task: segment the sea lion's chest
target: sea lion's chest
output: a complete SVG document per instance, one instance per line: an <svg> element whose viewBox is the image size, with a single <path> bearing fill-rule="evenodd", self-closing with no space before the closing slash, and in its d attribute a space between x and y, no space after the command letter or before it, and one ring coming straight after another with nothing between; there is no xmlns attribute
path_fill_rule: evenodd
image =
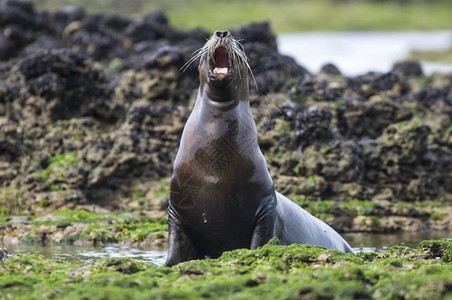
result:
<svg viewBox="0 0 452 300"><path fill-rule="evenodd" d="M236 144L236 137L232 134L226 134L205 144L201 147L197 147L190 157L190 159L179 161L173 172L171 184L171 200L173 204L181 209L188 210L191 208L197 209L214 210L221 207L223 210L228 208L232 209L240 203L246 198L256 184L253 180L256 170L256 162L252 160L251 149L245 151ZM185 150L181 148L179 152Z"/></svg>
<svg viewBox="0 0 452 300"><path fill-rule="evenodd" d="M264 159L258 147L256 130L253 121L237 119L223 119L214 124L203 122L201 128L188 122L183 135L180 148L175 162L172 179L170 196L172 204L183 217L190 218L194 215L200 220L200 214L211 215L211 219L220 220L225 213L232 215L245 213L247 218L252 218L259 204L258 194L263 190L269 190L273 185L270 176L262 176L262 172L268 173Z"/></svg>

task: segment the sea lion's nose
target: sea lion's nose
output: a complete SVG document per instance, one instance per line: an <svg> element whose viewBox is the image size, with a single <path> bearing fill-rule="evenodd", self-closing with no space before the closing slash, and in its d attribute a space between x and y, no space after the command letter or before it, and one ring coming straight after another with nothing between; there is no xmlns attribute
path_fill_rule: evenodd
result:
<svg viewBox="0 0 452 300"><path fill-rule="evenodd" d="M230 35L230 32L228 30L224 30L224 31L219 30L215 32L215 35L220 38L224 38Z"/></svg>

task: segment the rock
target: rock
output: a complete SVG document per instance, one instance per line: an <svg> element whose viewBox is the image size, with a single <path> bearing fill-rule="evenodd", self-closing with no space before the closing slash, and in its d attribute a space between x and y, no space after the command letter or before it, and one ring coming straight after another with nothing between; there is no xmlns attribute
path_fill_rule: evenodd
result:
<svg viewBox="0 0 452 300"><path fill-rule="evenodd" d="M277 51L276 36L272 33L269 22L264 22L262 23L257 23L246 25L241 26L236 28L231 31L232 35L242 43L246 45L250 43L256 42L264 44L272 49L272 50Z"/></svg>
<svg viewBox="0 0 452 300"><path fill-rule="evenodd" d="M64 119L93 115L108 120L115 120L118 109L113 101L106 99L109 94L102 71L85 56L65 49L59 50L47 50L37 52L19 62L13 69L11 80L18 81L25 84L25 91L21 91L22 97L41 102L36 104L25 100L25 109L38 116L43 115L53 121ZM14 109L10 113L15 113Z"/></svg>
<svg viewBox="0 0 452 300"><path fill-rule="evenodd" d="M293 131L295 142L297 146L303 148L311 144L316 141L328 141L332 136L330 129L331 113L327 108L315 107L306 108L300 104L293 101L288 101L279 106L276 110L271 113L268 121L266 130L271 129L267 126L271 126L272 119L282 116L291 126L291 130Z"/></svg>
<svg viewBox="0 0 452 300"><path fill-rule="evenodd" d="M330 75L341 75L341 73L337 66L331 63L330 63L323 65L320 70L320 73L324 73Z"/></svg>
<svg viewBox="0 0 452 300"><path fill-rule="evenodd" d="M187 115L187 111L183 108L175 105L152 106L138 106L133 108L128 112L126 120L120 128L110 136L111 143L111 147L101 163L93 169L88 180L88 188L98 195L96 191L101 188L105 188L109 189L118 185L118 182L123 182L125 178L132 178L137 177L146 178L153 180L170 175L171 166L171 162L178 146L178 140L182 131Z"/></svg>
<svg viewBox="0 0 452 300"><path fill-rule="evenodd" d="M46 25L47 29L51 31L54 36L63 37L63 33L65 28L71 23L83 20L86 16L85 10L81 7L69 6L65 6L64 8L58 11L53 12L43 11L39 12L37 17L42 20Z"/></svg>
<svg viewBox="0 0 452 300"><path fill-rule="evenodd" d="M422 76L424 75L421 64L419 62L415 61L403 61L394 64L391 71L392 72L399 74L405 77L417 77Z"/></svg>
<svg viewBox="0 0 452 300"><path fill-rule="evenodd" d="M93 15L85 18L81 21L76 21L69 24L63 31L63 38L65 39L66 45L74 51L87 54L93 59L100 61L109 61L117 57L124 57L127 55L127 51L121 42L121 37L120 32L116 32L117 29L122 30L125 22L120 18L115 19L119 24L113 27L109 27L109 20L101 15Z"/></svg>
<svg viewBox="0 0 452 300"><path fill-rule="evenodd" d="M125 30L124 33L125 43L126 47L132 47L137 44L144 43L148 41L154 41L163 38L167 33L170 29L168 25L168 21L165 15L161 12L158 11L153 13L149 14L138 20L131 22Z"/></svg>
<svg viewBox="0 0 452 300"><path fill-rule="evenodd" d="M31 41L29 35L19 26L15 25L11 25L6 27L0 35L0 60L6 60L15 56L16 56L23 46Z"/></svg>
<svg viewBox="0 0 452 300"><path fill-rule="evenodd" d="M410 88L409 84L402 78L397 74L393 72L389 72L384 74L372 73L347 79L347 88L351 89L355 93L365 98L368 98L374 95L379 94L388 96L403 95L407 94L409 92Z"/></svg>
<svg viewBox="0 0 452 300"><path fill-rule="evenodd" d="M391 124L397 123L411 119L413 115L411 111L405 107L399 105L384 97L376 96L372 96L367 102L357 101L347 101L345 105L337 106L336 113L339 122L338 125L341 135L362 138L376 138L380 136L385 128Z"/></svg>
<svg viewBox="0 0 452 300"><path fill-rule="evenodd" d="M32 237L33 221L11 222L10 215L52 216L55 209L80 209L104 213L114 210L127 210L138 216L162 217L166 210L171 169L183 128L194 102L198 85L197 61L190 65L183 73L180 69L212 33L201 30L180 30L172 28L163 12L156 12L136 19L99 14L87 14L83 8L67 7L55 12L35 11L31 2L3 1L0 6L0 212L6 219L0 227L0 239L14 241L35 239L50 243L54 238L63 243L74 241L57 226L57 232L46 231ZM452 198L452 77L448 74L437 74L414 80L423 74L420 64L412 62L397 63L389 73L370 73L349 78L341 74L336 66L327 63L317 75L310 74L292 59L278 53L275 36L267 22L242 26L232 30L233 35L243 41L257 85L251 80L250 107L257 125L260 145L277 189L302 203L301 199L315 203L317 207L302 204L340 230L389 231L423 227L450 229L452 212L438 210L437 204L448 207ZM94 231L88 243L102 243L119 239L118 232ZM160 242L151 236L137 242L152 245ZM71 228L71 234L81 234L80 228ZM59 226L77 227L63 223Z"/></svg>
<svg viewBox="0 0 452 300"><path fill-rule="evenodd" d="M295 82L296 79L301 80L307 76L308 74L307 70L296 64L292 58L280 54L263 43L255 42L251 42L246 45L246 53L249 59L249 63L255 79L257 87L257 91L261 94L266 94L272 92L282 91L288 88L290 81ZM250 85L251 91L255 89L253 80L250 80Z"/></svg>
<svg viewBox="0 0 452 300"><path fill-rule="evenodd" d="M0 261L3 261L7 259L9 255L8 251L4 248L0 248Z"/></svg>
<svg viewBox="0 0 452 300"><path fill-rule="evenodd" d="M3 1L0 5L0 26L4 27L3 26L11 24L17 24L25 28L36 29L37 24L34 17L35 13L33 5L31 2L19 1Z"/></svg>
<svg viewBox="0 0 452 300"><path fill-rule="evenodd" d="M319 78L310 78L306 76L305 78L296 82L295 85L289 92L294 99L301 101L305 101L309 102L314 101L336 101L340 99L344 89L344 84L337 81L329 81L322 78L322 73Z"/></svg>
<svg viewBox="0 0 452 300"><path fill-rule="evenodd" d="M183 53L176 48L168 46L159 49L148 56L145 56L141 62L140 71L136 72L130 70L125 73L115 90L116 94L121 96L126 103L130 99L142 98L152 101L187 101L195 84L193 78L188 78L186 74L180 72L179 68L184 64L184 59Z"/></svg>

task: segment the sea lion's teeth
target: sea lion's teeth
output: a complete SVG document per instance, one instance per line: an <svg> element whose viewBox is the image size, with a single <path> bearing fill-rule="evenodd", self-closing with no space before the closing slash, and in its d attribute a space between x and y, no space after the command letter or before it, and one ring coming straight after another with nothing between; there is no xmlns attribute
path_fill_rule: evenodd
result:
<svg viewBox="0 0 452 300"><path fill-rule="evenodd" d="M228 69L227 67L225 68L215 67L214 72L216 74L226 74L228 73Z"/></svg>

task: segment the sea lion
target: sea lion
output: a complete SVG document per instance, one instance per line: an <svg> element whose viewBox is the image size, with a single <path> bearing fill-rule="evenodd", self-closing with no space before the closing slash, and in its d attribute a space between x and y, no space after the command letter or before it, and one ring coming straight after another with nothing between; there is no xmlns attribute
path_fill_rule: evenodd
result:
<svg viewBox="0 0 452 300"><path fill-rule="evenodd" d="M224 251L240 248L254 249L265 244L273 237L278 237L282 244L311 244L353 253L350 247L339 234L326 224L310 214L281 194L276 192L263 155L259 148L256 127L250 110L248 72L252 75L243 46L233 38L229 31L216 31L188 64L200 57L199 70L200 85L194 108L184 128L178 153L175 160L171 182L169 208L169 250L165 265L170 266L188 260L219 257Z"/></svg>

